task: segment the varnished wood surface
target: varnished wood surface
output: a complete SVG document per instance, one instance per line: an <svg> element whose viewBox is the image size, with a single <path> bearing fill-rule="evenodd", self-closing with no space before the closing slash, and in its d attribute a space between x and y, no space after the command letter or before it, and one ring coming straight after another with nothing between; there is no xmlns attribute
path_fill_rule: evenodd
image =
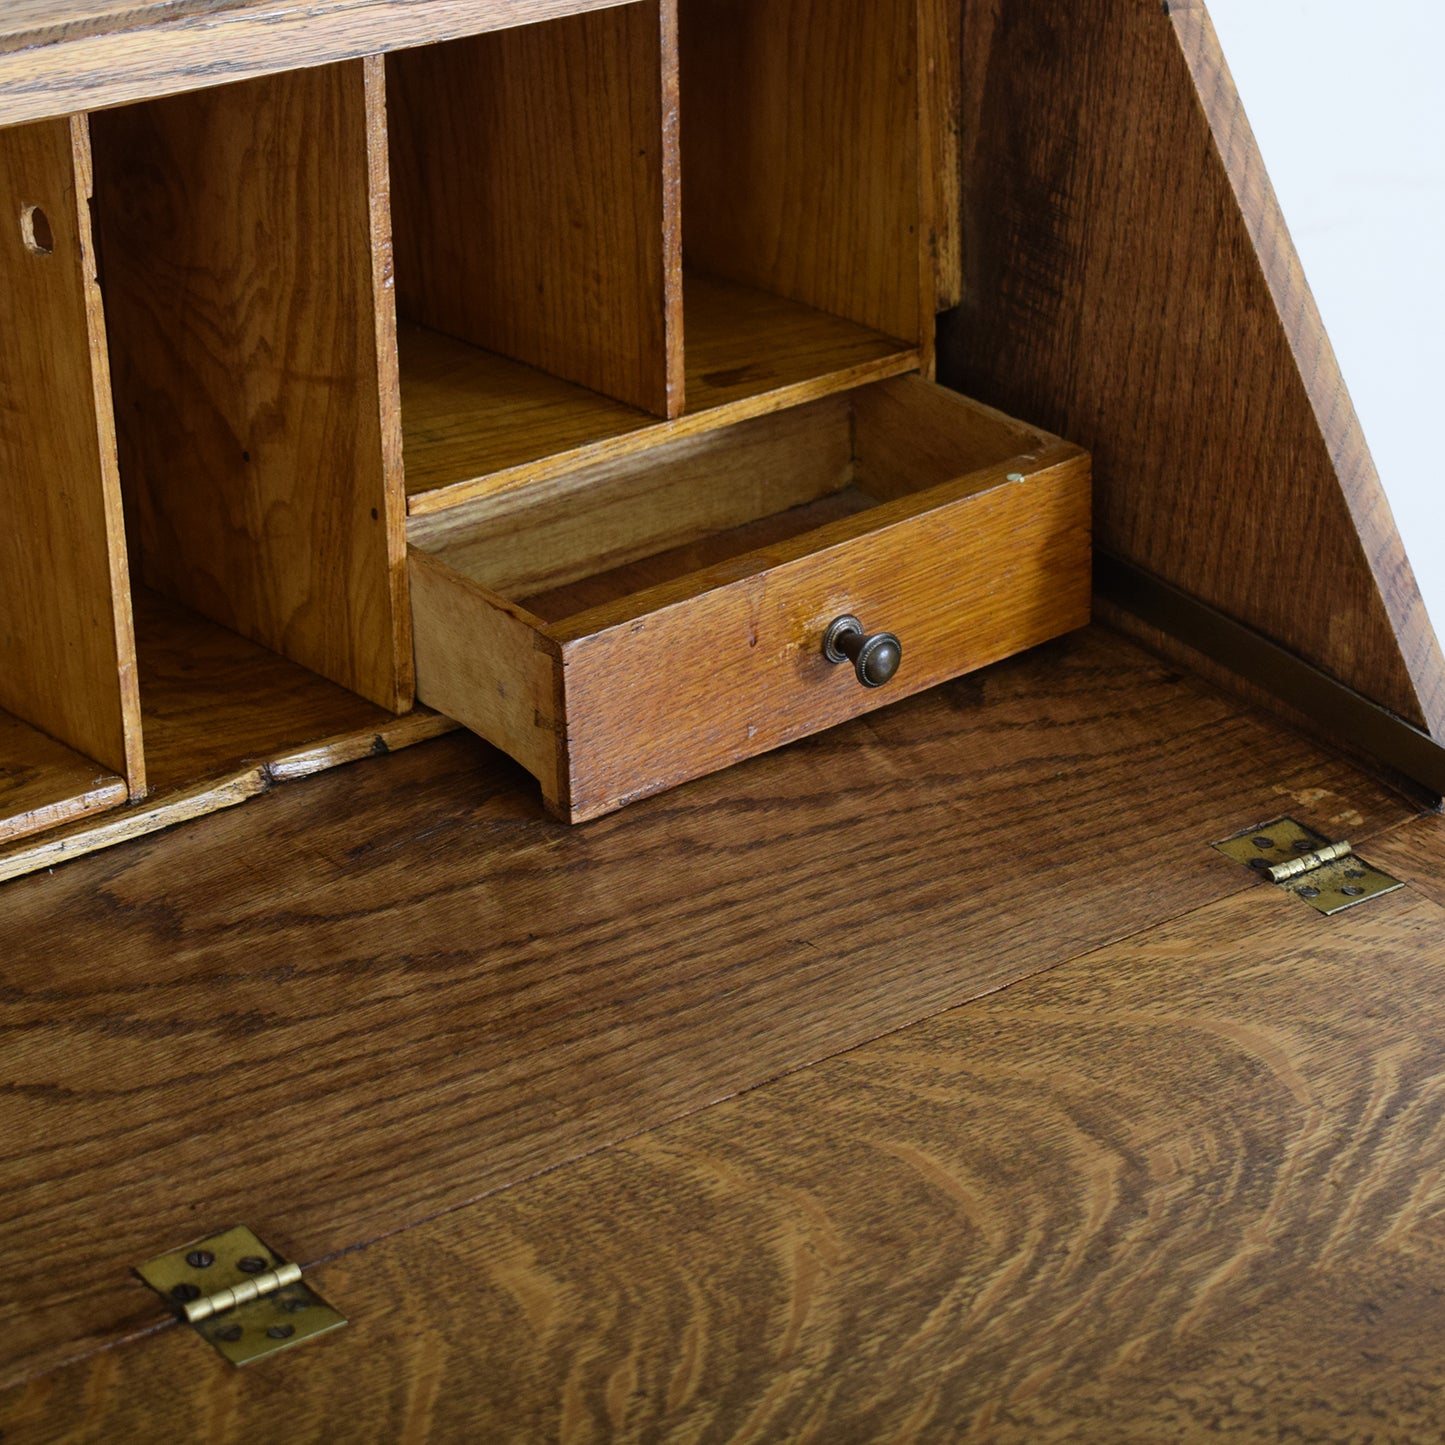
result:
<svg viewBox="0 0 1445 1445"><path fill-rule="evenodd" d="M83 0L10 0L0 21L0 125L55 116L373 54L616 5L625 0L376 0L326 0L277 4L274 0Z"/></svg>
<svg viewBox="0 0 1445 1445"><path fill-rule="evenodd" d="M550 809L576 823L829 726L1085 625L1090 605L1089 464L1084 453L912 376L660 447L643 457L587 469L561 485L490 499L413 527L413 600L421 698L501 747L539 777ZM607 571L616 585L633 579L629 563L712 533L711 562L629 594L621 590L545 629L520 596ZM903 666L884 692L860 686L852 670L826 661L821 641L834 619L849 613L903 638ZM811 529L785 518L760 541L749 524L836 491L856 477L877 477L882 495L873 509L846 506Z"/></svg>
<svg viewBox="0 0 1445 1445"><path fill-rule="evenodd" d="M662 417L678 416L684 401L677 75L676 0L642 2L392 55L387 64L396 244L397 304L402 316Z"/></svg>
<svg viewBox="0 0 1445 1445"><path fill-rule="evenodd" d="M666 424L608 398L431 331L404 324L401 329L402 387L409 512L418 516L649 449L680 436L697 434L919 368L919 348L816 310L745 288L692 275L685 277L686 414Z"/></svg>
<svg viewBox="0 0 1445 1445"><path fill-rule="evenodd" d="M1370 698L1439 733L1445 728L1445 669L1383 497L1361 430L1203 4L1196 0L1093 0L1061 9L1045 0L983 0L965 7L964 248L970 262L966 300L946 330L942 374L966 390L1077 441L1096 456L1099 542L1284 644Z"/></svg>
<svg viewBox="0 0 1445 1445"><path fill-rule="evenodd" d="M1445 909L1413 890L1328 921L1262 883L1007 989L313 1269L311 1279L353 1322L323 1343L243 1373L226 1368L186 1331L173 1328L32 1384L5 1400L1 1416L19 1440L116 1438L166 1419L204 1418L207 1439L244 1441L283 1416L292 1435L378 1439L792 1441L1156 1442L1216 1438L1414 1445L1445 1433L1437 1348L1445 1280L1441 1049L1445 1047ZM1402 830L1445 838L1437 818Z"/></svg>
<svg viewBox="0 0 1445 1445"><path fill-rule="evenodd" d="M0 844L124 803L129 795L124 780L9 714L0 710Z"/></svg>
<svg viewBox="0 0 1445 1445"><path fill-rule="evenodd" d="M569 791L548 801L575 822L602 814L659 790L860 715L1083 626L1090 606L1089 465L1085 455L1063 447L1018 483L980 473L856 515L569 619L549 632L561 641ZM851 668L824 659L821 642L831 622L847 613L858 617L866 629L895 631L903 642L903 662L885 691L862 687Z"/></svg>
<svg viewBox="0 0 1445 1445"><path fill-rule="evenodd" d="M81 117L0 131L0 401L0 706L144 790L126 556L102 311L91 230L91 154L85 119Z"/></svg>
<svg viewBox="0 0 1445 1445"><path fill-rule="evenodd" d="M921 286L926 243L922 210L918 0L680 0L684 255L695 269L778 294L907 340L931 346L933 283Z"/></svg>
<svg viewBox="0 0 1445 1445"><path fill-rule="evenodd" d="M7 885L0 893L0 1025L8 1039L0 1104L1 1344L6 1375L28 1374L158 1320L156 1305L126 1271L157 1251L243 1218L283 1253L307 1263L382 1235L1255 883L1206 844L1283 811L1361 841L1409 816L1409 807L1359 774L1102 633L1088 632L577 830L546 821L525 775L464 734L314 779L170 833Z"/></svg>
<svg viewBox="0 0 1445 1445"><path fill-rule="evenodd" d="M60 863L259 796L277 783L414 744L449 730L453 724L424 710L399 717L155 593L142 587L134 593L141 703L151 791L144 800L102 819L76 822L49 834L0 848L0 880Z"/></svg>
<svg viewBox="0 0 1445 1445"><path fill-rule="evenodd" d="M411 650L404 590L403 498L390 287L381 65L369 61L303 71L95 116L96 194L124 489L139 543L136 570L151 586L380 705L404 712L412 697Z"/></svg>

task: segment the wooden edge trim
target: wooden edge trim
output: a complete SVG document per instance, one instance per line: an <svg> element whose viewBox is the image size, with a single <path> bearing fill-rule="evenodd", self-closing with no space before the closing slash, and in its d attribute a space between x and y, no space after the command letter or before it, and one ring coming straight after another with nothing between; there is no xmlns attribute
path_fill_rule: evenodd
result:
<svg viewBox="0 0 1445 1445"><path fill-rule="evenodd" d="M315 4L270 4L255 2L102 33L75 34L0 52L0 125L28 122L368 55L617 6L630 0L431 0L427 3L380 3L375 0L322 0Z"/></svg>
<svg viewBox="0 0 1445 1445"><path fill-rule="evenodd" d="M458 729L458 724L440 714L419 710L376 727L342 735L288 751L272 759L245 766L228 775L107 813L101 821L75 824L61 834L42 837L0 854L0 882L44 869L229 808L269 791L272 787L371 756L381 756Z"/></svg>
<svg viewBox="0 0 1445 1445"><path fill-rule="evenodd" d="M1102 549L1095 554L1095 589L1103 598L1199 652L1232 673L1298 711L1318 721L1320 725L1383 764L1424 787L1438 801L1445 793L1445 750L1426 733L1324 673L1286 649L1153 574Z"/></svg>
<svg viewBox="0 0 1445 1445"><path fill-rule="evenodd" d="M1397 639L1400 654L1429 732L1445 738L1445 656L1427 613L1335 353L1204 0L1167 0L1165 6L1223 167L1253 242L1259 265L1299 369L1302 385L1330 456L1364 556Z"/></svg>

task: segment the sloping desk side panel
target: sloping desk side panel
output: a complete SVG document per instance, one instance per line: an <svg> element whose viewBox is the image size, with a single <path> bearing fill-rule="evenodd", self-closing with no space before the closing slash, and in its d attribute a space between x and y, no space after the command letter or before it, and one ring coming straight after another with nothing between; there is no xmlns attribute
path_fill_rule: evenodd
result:
<svg viewBox="0 0 1445 1445"><path fill-rule="evenodd" d="M943 376L965 391L1077 441L1095 454L1097 542L1277 641L1338 680L1439 737L1445 735L1445 668L1351 402L1203 3L1093 0L1062 7L1029 0L966 0L963 26L965 303L944 323Z"/></svg>

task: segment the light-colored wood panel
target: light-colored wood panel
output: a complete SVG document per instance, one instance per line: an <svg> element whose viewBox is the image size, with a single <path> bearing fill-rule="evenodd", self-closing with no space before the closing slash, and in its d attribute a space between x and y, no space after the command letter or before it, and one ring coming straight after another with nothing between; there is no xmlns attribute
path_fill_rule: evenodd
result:
<svg viewBox="0 0 1445 1445"><path fill-rule="evenodd" d="M395 54L388 61L398 306L403 316L662 417L676 417L684 402L679 214L675 0L645 1Z"/></svg>
<svg viewBox="0 0 1445 1445"><path fill-rule="evenodd" d="M421 701L457 720L526 767L541 782L547 796L556 796L561 783L562 746L556 650L542 634L540 621L424 551L413 549L411 556L411 590L417 650L418 695Z"/></svg>
<svg viewBox="0 0 1445 1445"><path fill-rule="evenodd" d="M878 499L853 485L819 498L695 540L522 598L521 605L547 622L561 624L580 613L610 606L626 597L659 588L753 552L792 541L841 520L860 515L877 507Z"/></svg>
<svg viewBox="0 0 1445 1445"><path fill-rule="evenodd" d="M1444 913L1412 893L1326 921L1276 891L1243 879L1239 891L994 994L345 1255L306 1253L317 1285L352 1318L349 1328L266 1370L225 1371L186 1330L169 1329L13 1392L0 1407L13 1432L92 1428L123 1439L157 1414L186 1419L203 1409L214 1439L247 1440L280 1412L300 1435L541 1440L589 1427L595 1438L1057 1441L1352 1439L1427 1440L1439 1436L1438 1298L1445 1276L1438 1217L1445 1152L1439 1124ZM1102 778L1092 773L1052 785L1081 791L1044 834L989 831L977 849L1074 849L1069 834ZM752 1018L716 967L703 969L736 1048ZM1053 926L1076 918L1056 910L1036 932L1015 912L1008 927L1044 960ZM792 972L794 1017L815 1011L817 967ZM1190 827L1164 845L1192 871L1209 853ZM1186 904L1173 871L1146 880L1134 869L1125 887L1164 886L1169 908ZM977 912L947 954L975 958ZM1065 880L1050 872L1053 888L1015 895L1022 910L1041 907ZM1241 880L1216 856L1211 882ZM900 944L893 966L903 972L917 956Z"/></svg>
<svg viewBox="0 0 1445 1445"><path fill-rule="evenodd" d="M567 713L568 795L547 801L576 823L974 670L1088 623L1090 607L1089 462L1077 451L1016 483L981 475L858 515L817 532L572 619L548 631L560 638ZM843 614L855 614L869 631L893 630L903 643L903 664L884 692L861 687L850 666L828 663L820 646L829 622Z"/></svg>
<svg viewBox="0 0 1445 1445"><path fill-rule="evenodd" d="M768 290L919 344L932 328L931 309L925 314L920 282L926 250L920 192L921 138L917 0L682 0L680 18L683 115L684 250L689 264L706 273Z"/></svg>
<svg viewBox="0 0 1445 1445"><path fill-rule="evenodd" d="M649 449L671 439L718 428L919 368L919 349L832 316L749 289L689 275L685 287L687 327L687 413L670 423L661 423L598 394L425 329L402 324L400 336L409 510L414 517Z"/></svg>
<svg viewBox="0 0 1445 1445"><path fill-rule="evenodd" d="M947 389L909 377L886 385L863 388L854 394L857 484L881 499L893 500L940 481L1017 459L1019 473L1027 470L1028 461L1057 444L1059 439Z"/></svg>
<svg viewBox="0 0 1445 1445"><path fill-rule="evenodd" d="M287 1255L308 1263L446 1209L1254 883L1206 845L1249 822L1290 810L1320 831L1364 842L1411 811L1370 779L1117 639L1091 630L577 830L545 819L529 775L466 733L320 777L106 855L7 884L0 919L9 1088L0 1093L0 1138L47 1142L0 1153L8 1225L0 1234L0 1375L11 1376L163 1317L130 1266L212 1227L245 1219ZM254 1142L305 1167L257 1169ZM1021 892L1017 879L1037 867L1045 886Z"/></svg>
<svg viewBox="0 0 1445 1445"><path fill-rule="evenodd" d="M507 596L554 587L842 489L853 472L852 406L848 397L835 398L666 443L644 454L581 469L561 479L411 522L411 541L482 584Z"/></svg>
<svg viewBox="0 0 1445 1445"><path fill-rule="evenodd" d="M385 175L378 62L352 62L156 102L95 117L97 198L124 486L140 540L140 567L149 584L392 711L404 710L412 697L400 531L401 479L394 474L396 413L379 400L387 369L378 359L379 309L391 305L385 256L373 250L383 217L371 194Z"/></svg>
<svg viewBox="0 0 1445 1445"><path fill-rule="evenodd" d="M965 7L965 249L970 264L966 300L949 326L941 373L950 383L1080 442L1097 458L1099 542L1282 644L1362 694L1445 737L1445 669L1341 374L1201 0L1175 0L1166 7L1115 0L1070 5L990 0Z"/></svg>
<svg viewBox="0 0 1445 1445"><path fill-rule="evenodd" d="M129 791L123 779L51 739L10 714L0 710L0 845L125 802Z"/></svg>
<svg viewBox="0 0 1445 1445"><path fill-rule="evenodd" d="M113 14L84 4L8 3L0 27L0 124L11 124L304 68L625 3L621 0L426 0L321 0L317 3L278 5L272 0L233 0L217 5L183 3L169 8L164 0L142 0L117 6Z"/></svg>
<svg viewBox="0 0 1445 1445"><path fill-rule="evenodd" d="M0 706L144 790L127 582L127 565L101 309L90 226L90 153L85 120L79 117L0 131L0 493Z"/></svg>

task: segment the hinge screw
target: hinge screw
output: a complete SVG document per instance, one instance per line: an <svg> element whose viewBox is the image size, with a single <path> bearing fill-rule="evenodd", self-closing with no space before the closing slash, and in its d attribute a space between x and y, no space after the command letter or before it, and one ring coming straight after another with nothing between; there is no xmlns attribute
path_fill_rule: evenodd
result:
<svg viewBox="0 0 1445 1445"><path fill-rule="evenodd" d="M195 1284L184 1282L174 1286L171 1291L172 1297L180 1303L189 1303L200 1297L201 1291Z"/></svg>
<svg viewBox="0 0 1445 1445"><path fill-rule="evenodd" d="M257 1256L246 1256L237 1261L237 1268L247 1274L253 1275L263 1273L267 1268L267 1261Z"/></svg>
<svg viewBox="0 0 1445 1445"><path fill-rule="evenodd" d="M209 1268L215 1261L215 1256L212 1252L205 1250L194 1250L186 1255L186 1263L191 1267L197 1269Z"/></svg>

